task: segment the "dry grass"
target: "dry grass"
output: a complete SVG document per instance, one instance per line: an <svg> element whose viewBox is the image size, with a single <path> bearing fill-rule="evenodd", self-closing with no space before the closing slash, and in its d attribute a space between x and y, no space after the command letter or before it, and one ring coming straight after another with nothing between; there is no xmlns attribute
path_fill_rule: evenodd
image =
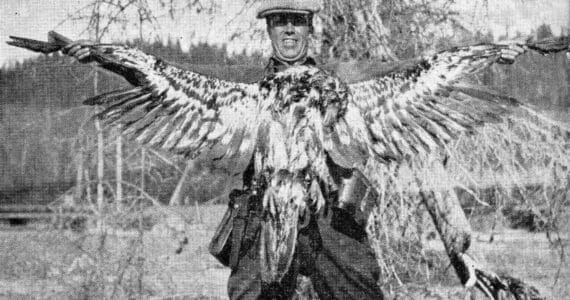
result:
<svg viewBox="0 0 570 300"><path fill-rule="evenodd" d="M172 295L188 295L192 297L208 296L223 298L225 294L225 282L229 274L207 251L207 245L215 228L214 223L221 218L224 211L221 207L202 207L199 218L195 209L175 210L166 210L163 218L153 226L152 230L143 232L142 244L139 245L139 233L135 230L110 230L104 234L87 231L80 233L69 231L56 231L45 227L29 228L20 231L2 230L0 244L0 261L3 267L0 271L0 297L18 297L27 296L54 299L113 298L150 297ZM175 254L185 236L189 241L180 254ZM198 219L203 220L200 224L196 223Z"/></svg>
<svg viewBox="0 0 570 300"><path fill-rule="evenodd" d="M218 221L225 210L225 205L200 207L202 223L196 223L198 218L195 208L181 209L169 209L169 216L144 233L144 249L142 253L137 252L135 245L138 233L134 231L116 231L106 235L103 262L99 266L96 260L100 238L97 234L50 230L44 226L29 227L22 231L0 230L0 262L3 267L0 271L0 298L15 298L30 297L44 299L69 299L110 297L114 292L117 299L139 294L137 261L143 265L142 292L145 298L160 299L167 296L183 296L187 299L226 299L226 280L230 273L207 252L207 245ZM533 233L502 228L496 229L494 243L487 243L490 232L488 228L475 234L478 250L495 270L517 276L536 286L550 299L563 299L570 291L566 283L570 280L570 268L566 266L561 269L558 282L554 281L560 261L557 250L551 247L544 233ZM448 264L440 242L436 239L423 243L426 260L422 261L423 272L429 272L430 276L401 277L402 284L388 281L382 282L382 287L390 299L455 299L466 295ZM402 244L394 255L410 262L416 258L409 256L405 258L404 253L415 253L406 247L411 245ZM176 254L182 236L187 237L189 242L180 254ZM570 232L569 217L567 213L563 218L567 222L563 230ZM129 257L139 257L143 259L129 261ZM569 237L564 236L564 244L570 242ZM122 282L117 283L119 276L123 277ZM103 271L98 275L97 268ZM410 269L407 274L413 274Z"/></svg>

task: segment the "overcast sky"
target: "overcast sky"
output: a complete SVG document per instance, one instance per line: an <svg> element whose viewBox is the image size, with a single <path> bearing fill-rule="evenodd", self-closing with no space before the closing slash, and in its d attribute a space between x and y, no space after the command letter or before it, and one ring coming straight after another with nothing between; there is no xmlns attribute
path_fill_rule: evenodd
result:
<svg viewBox="0 0 570 300"><path fill-rule="evenodd" d="M19 60L34 55L30 52L5 45L9 35L21 36L45 40L48 30L55 30L73 39L86 38L87 34L81 35L82 29L86 27L84 22L61 22L91 0L54 0L50 1L40 0L1 0L0 5L0 66L11 60ZM484 9L481 4L485 0L458 0L457 8L461 13L462 22L472 28L484 31L492 30L495 36L503 35L508 29L512 35L517 31L528 33L542 23L550 24L554 32L558 34L570 25L570 0L489 0L488 9ZM234 20L235 15L244 8L239 0L218 0L220 11L214 18L204 15L198 16L189 13L178 15L175 22L165 16L159 19L161 26L154 32L163 38L168 37L179 40L184 47L188 47L191 42L206 41L213 43L226 43L237 28L245 28L254 18L254 9L246 9L242 15ZM268 50L268 43L253 43L246 41L234 41L229 45L228 49L240 51L244 48ZM137 30L109 34L108 40L123 40L137 37ZM263 26L263 22L258 22L258 26Z"/></svg>

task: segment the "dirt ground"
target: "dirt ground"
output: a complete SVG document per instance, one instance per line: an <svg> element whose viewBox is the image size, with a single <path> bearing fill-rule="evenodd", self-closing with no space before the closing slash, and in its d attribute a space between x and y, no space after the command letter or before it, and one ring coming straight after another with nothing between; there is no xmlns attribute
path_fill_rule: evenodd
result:
<svg viewBox="0 0 570 300"><path fill-rule="evenodd" d="M119 298L125 297L142 286L146 298L161 299L168 297L172 299L226 299L226 281L230 271L208 254L207 245L224 210L223 206L201 207L199 214L192 210L183 212L188 217L189 225L183 226L184 234L173 233L168 224L153 229L144 233L144 259L137 260L125 253L131 253L132 242L137 236L136 231L110 233L105 240L107 247L102 253L103 277L95 277L98 241L94 236L66 231L49 230L46 225L33 224L20 228L9 227L4 224L0 230L0 299L60 299L97 298L99 294ZM570 294L570 268L567 262L561 262L560 252L551 246L544 233L531 233L521 230L499 228L494 232L493 242L489 242L491 234L487 231L477 231L473 242L478 254L485 258L494 271L507 273L524 280L538 288L547 299L563 299ZM440 281L427 284L408 283L405 287L384 288L390 299L464 299L465 292L456 280ZM144 270L141 285L137 288L136 261L143 262L139 266ZM436 239L426 243L430 249L443 250L440 242ZM186 236L189 240L180 253L176 254L182 236ZM566 227L561 241L568 247L570 241ZM94 288L102 282L106 282L102 294ZM445 272L454 272L450 268Z"/></svg>

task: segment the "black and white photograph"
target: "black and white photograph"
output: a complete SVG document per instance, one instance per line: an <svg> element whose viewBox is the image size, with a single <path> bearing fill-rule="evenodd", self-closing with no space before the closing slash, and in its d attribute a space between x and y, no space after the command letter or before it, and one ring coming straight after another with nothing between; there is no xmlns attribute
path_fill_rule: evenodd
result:
<svg viewBox="0 0 570 300"><path fill-rule="evenodd" d="M570 1L566 0L8 0L0 3L0 299L303 299L564 300L570 293Z"/></svg>

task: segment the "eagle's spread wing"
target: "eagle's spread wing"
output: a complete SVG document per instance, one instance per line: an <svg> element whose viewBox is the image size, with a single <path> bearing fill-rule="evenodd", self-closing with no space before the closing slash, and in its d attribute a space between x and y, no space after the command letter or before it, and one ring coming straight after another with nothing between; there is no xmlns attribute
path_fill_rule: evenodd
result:
<svg viewBox="0 0 570 300"><path fill-rule="evenodd" d="M128 47L108 44L99 44L91 46L93 59L102 67L122 76L135 87L114 91L96 96L84 102L90 105L101 105L104 109L97 116L108 126L121 126L125 134L138 142L162 149L192 157L196 156L206 149L211 159L236 159L251 154L255 143L258 120L257 108L258 90L257 85L243 84L215 79L172 66L156 57ZM21 38L13 37L10 44L40 52L47 53L60 50L71 41L51 31L49 37L50 43Z"/></svg>
<svg viewBox="0 0 570 300"><path fill-rule="evenodd" d="M515 99L499 95L482 87L469 85L463 81L467 75L475 73L502 59L501 54L508 46L491 44L455 48L407 63L384 75L370 80L349 85L353 97L347 108L347 118L353 115L360 115L362 122L347 121L344 130L352 133L366 131L367 135L354 135L357 139L351 139L350 143L369 145L370 152L378 158L386 160L398 160L433 151L465 132L470 132L478 125L488 122L500 121L502 115L509 111L511 107L519 105ZM566 50L567 45L558 49L550 47L543 52ZM348 144L343 147L349 149L355 147Z"/></svg>
<svg viewBox="0 0 570 300"><path fill-rule="evenodd" d="M212 158L232 158L250 153L255 143L257 119L257 86L218 80L172 66L155 57L133 49L112 45L94 46L94 57L103 67L122 75L138 87L132 89L115 91L97 96L85 102L91 105L102 105L105 109L97 115L108 125L123 124L125 135L133 137L137 142L188 156L194 156L206 149Z"/></svg>

